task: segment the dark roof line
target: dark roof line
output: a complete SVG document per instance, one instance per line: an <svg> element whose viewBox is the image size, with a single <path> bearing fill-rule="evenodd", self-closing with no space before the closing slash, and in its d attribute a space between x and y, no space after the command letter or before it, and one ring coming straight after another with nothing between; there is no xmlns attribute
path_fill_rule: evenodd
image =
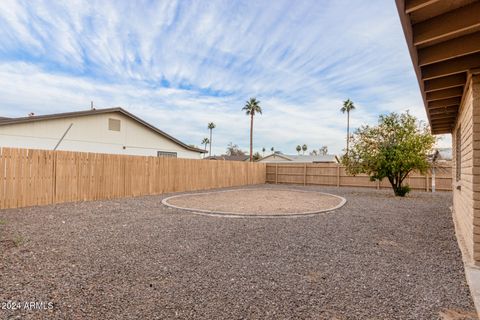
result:
<svg viewBox="0 0 480 320"><path fill-rule="evenodd" d="M51 114L45 115L33 116L14 118L6 118L0 117L0 126L12 124L32 122L55 119L92 115L116 112L120 113L140 123L150 129L170 140L187 149L193 151L204 153L206 153L205 150L190 146L173 137L138 117L120 107L113 107L115 108L96 109L81 111Z"/></svg>
<svg viewBox="0 0 480 320"><path fill-rule="evenodd" d="M237 155L231 156L225 155L221 155L219 156L210 156L203 159L210 160L221 160L240 161L244 161L250 158L249 157L248 155Z"/></svg>

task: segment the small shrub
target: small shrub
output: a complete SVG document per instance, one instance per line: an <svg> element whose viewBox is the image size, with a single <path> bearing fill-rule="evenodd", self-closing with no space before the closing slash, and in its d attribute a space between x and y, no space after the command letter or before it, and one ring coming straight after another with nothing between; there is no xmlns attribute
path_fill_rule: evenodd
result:
<svg viewBox="0 0 480 320"><path fill-rule="evenodd" d="M409 185L403 185L405 186L401 186L396 189L395 190L395 195L398 196L403 197L411 191L411 189Z"/></svg>
<svg viewBox="0 0 480 320"><path fill-rule="evenodd" d="M14 243L16 247L18 247L25 243L26 242L24 237L20 235L17 235L13 240Z"/></svg>

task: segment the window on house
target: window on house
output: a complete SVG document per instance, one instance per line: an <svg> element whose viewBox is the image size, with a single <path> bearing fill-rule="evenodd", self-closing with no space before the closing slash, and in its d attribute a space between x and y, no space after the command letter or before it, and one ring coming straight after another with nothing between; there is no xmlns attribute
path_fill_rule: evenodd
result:
<svg viewBox="0 0 480 320"><path fill-rule="evenodd" d="M157 151L157 156L160 157L168 157L177 158L177 152L171 152L161 151Z"/></svg>
<svg viewBox="0 0 480 320"><path fill-rule="evenodd" d="M456 181L460 181L461 179L461 160L462 162L461 155L462 148L461 143L461 127L458 127L457 131L456 132L455 146L456 148Z"/></svg>
<svg viewBox="0 0 480 320"><path fill-rule="evenodd" d="M109 130L114 131L120 131L121 125L121 121L117 119L109 118L108 121L108 126Z"/></svg>

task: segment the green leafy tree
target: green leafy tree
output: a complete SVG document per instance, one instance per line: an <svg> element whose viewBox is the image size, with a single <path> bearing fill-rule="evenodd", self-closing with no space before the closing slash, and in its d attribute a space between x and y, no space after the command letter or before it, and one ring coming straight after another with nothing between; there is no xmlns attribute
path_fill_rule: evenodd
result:
<svg viewBox="0 0 480 320"><path fill-rule="evenodd" d="M209 148L209 156L211 156L212 139L212 131L216 126L213 122L209 122L211 123L208 123L208 128L210 131Z"/></svg>
<svg viewBox="0 0 480 320"><path fill-rule="evenodd" d="M303 148L299 145L297 145L296 150L299 155L300 153L300 152L302 149Z"/></svg>
<svg viewBox="0 0 480 320"><path fill-rule="evenodd" d="M206 137L202 140L201 144L204 145L204 150L206 151L207 146L210 142L210 140Z"/></svg>
<svg viewBox="0 0 480 320"><path fill-rule="evenodd" d="M349 99L348 99L344 101L343 104L342 108L339 110L343 113L347 113L347 139L346 152L348 155L349 145L350 136L349 131L349 127L350 112L354 110L355 108L354 103Z"/></svg>
<svg viewBox="0 0 480 320"><path fill-rule="evenodd" d="M301 148L303 152L303 156L305 154L305 150L306 152L308 148L306 144L303 144Z"/></svg>
<svg viewBox="0 0 480 320"><path fill-rule="evenodd" d="M256 100L256 98L250 98L242 109L244 111L246 111L246 115L250 116L250 161L253 161L253 121L255 114L262 114L262 109L260 106L260 101Z"/></svg>
<svg viewBox="0 0 480 320"><path fill-rule="evenodd" d="M349 151L342 159L348 173L354 175L362 173L368 174L372 181L388 179L396 196L405 196L410 190L408 185L404 186L403 182L409 173L414 170L424 174L429 167L428 156L435 142L435 137L431 134L427 125L419 121L407 112L403 114L392 113L388 115L379 116L379 122L377 126L363 126L356 130L351 139L351 147Z"/></svg>

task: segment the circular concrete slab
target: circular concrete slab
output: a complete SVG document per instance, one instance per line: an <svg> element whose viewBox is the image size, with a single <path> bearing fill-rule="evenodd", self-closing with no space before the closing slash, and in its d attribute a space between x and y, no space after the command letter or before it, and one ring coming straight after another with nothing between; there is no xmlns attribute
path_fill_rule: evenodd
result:
<svg viewBox="0 0 480 320"><path fill-rule="evenodd" d="M167 206L200 214L209 215L231 217L255 217L259 218L288 217L309 216L334 210L343 206L346 202L346 198L331 194L313 191L309 191L290 189L256 188L248 188L187 194L183 194L169 197L164 199L162 203Z"/></svg>

